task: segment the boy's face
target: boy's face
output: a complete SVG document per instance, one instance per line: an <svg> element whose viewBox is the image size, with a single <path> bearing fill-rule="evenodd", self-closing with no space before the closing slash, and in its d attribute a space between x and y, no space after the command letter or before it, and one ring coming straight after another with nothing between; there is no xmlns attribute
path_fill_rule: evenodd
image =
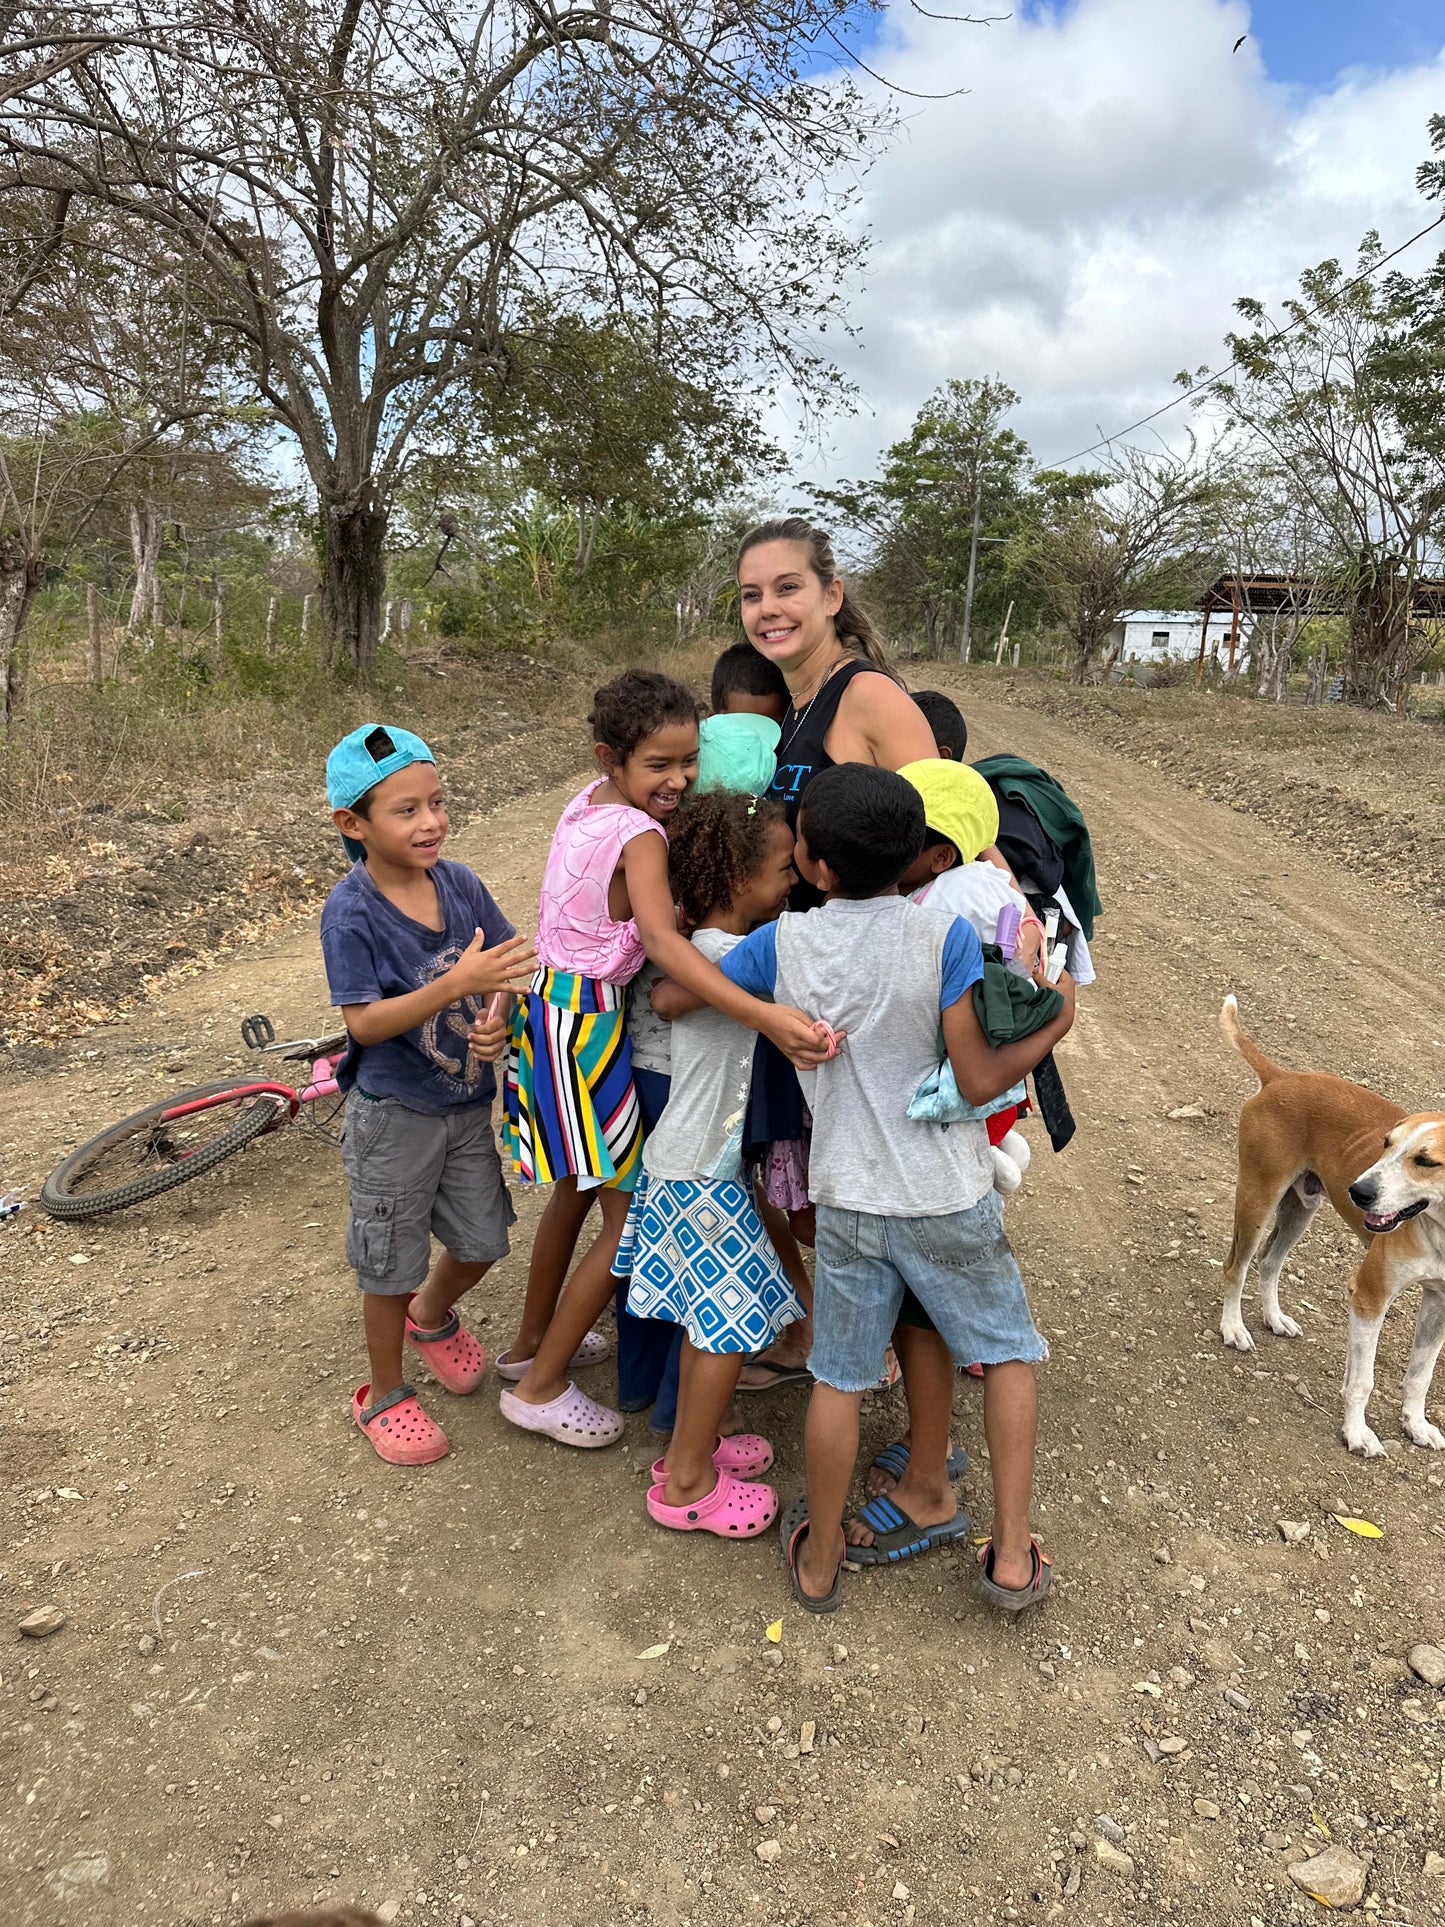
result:
<svg viewBox="0 0 1445 1927"><path fill-rule="evenodd" d="M788 698L781 692L768 695L760 695L742 691L729 691L720 713L726 714L739 713L757 714L770 718L781 726L788 707Z"/></svg>
<svg viewBox="0 0 1445 1927"><path fill-rule="evenodd" d="M367 854L401 870L429 871L437 861L449 829L449 819L434 764L418 762L383 779L370 793L369 813L364 817L349 809L333 811L333 819L340 832L365 846Z"/></svg>
<svg viewBox="0 0 1445 1927"><path fill-rule="evenodd" d="M898 886L901 894L908 895L955 865L958 854L951 841L929 839L918 857L901 878Z"/></svg>

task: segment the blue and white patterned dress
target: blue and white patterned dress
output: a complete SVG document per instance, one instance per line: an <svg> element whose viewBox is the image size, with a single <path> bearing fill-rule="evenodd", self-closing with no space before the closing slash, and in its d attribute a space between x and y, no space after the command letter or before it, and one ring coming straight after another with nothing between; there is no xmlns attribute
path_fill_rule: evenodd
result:
<svg viewBox="0 0 1445 1927"><path fill-rule="evenodd" d="M761 1222L739 1153L753 1055L754 1033L706 1007L678 1020L672 1030L672 1089L658 1125L644 1147L643 1166L613 1270L615 1275L631 1278L627 1304L633 1315L681 1324L695 1349L725 1355L765 1349L784 1327L806 1316ZM694 935L695 948L716 963L739 939L728 933L705 928Z"/></svg>

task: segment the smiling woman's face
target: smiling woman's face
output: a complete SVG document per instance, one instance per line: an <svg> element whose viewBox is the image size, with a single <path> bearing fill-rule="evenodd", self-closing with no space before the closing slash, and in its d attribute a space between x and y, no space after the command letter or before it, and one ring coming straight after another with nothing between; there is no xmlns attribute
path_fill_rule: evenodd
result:
<svg viewBox="0 0 1445 1927"><path fill-rule="evenodd" d="M787 674L791 668L804 663L820 649L837 642L833 619L842 605L844 590L840 577L825 585L810 565L808 549L804 543L774 541L757 544L744 554L738 571L742 623L752 645Z"/></svg>

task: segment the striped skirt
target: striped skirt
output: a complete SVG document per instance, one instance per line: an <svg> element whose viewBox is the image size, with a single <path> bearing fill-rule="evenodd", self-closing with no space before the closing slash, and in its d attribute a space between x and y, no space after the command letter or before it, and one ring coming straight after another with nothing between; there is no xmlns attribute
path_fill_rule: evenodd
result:
<svg viewBox="0 0 1445 1927"><path fill-rule="evenodd" d="M544 967L538 971L527 994L518 998L513 1014L505 1082L503 1140L517 1174L524 1183L551 1183L570 1175L631 1192L639 1174L642 1137L640 1113L632 1078L631 1049L625 1026L625 987Z"/></svg>

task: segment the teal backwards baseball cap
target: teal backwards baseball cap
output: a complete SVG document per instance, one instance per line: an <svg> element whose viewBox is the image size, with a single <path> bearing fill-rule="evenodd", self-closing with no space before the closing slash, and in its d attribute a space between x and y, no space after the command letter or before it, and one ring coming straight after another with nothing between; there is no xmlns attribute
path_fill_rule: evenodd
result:
<svg viewBox="0 0 1445 1927"><path fill-rule="evenodd" d="M400 728L368 723L350 732L331 750L326 763L327 798L330 809L349 809L373 787L387 777L416 763L436 763L433 753L419 736ZM364 845L343 835L342 841L353 862L364 859Z"/></svg>

